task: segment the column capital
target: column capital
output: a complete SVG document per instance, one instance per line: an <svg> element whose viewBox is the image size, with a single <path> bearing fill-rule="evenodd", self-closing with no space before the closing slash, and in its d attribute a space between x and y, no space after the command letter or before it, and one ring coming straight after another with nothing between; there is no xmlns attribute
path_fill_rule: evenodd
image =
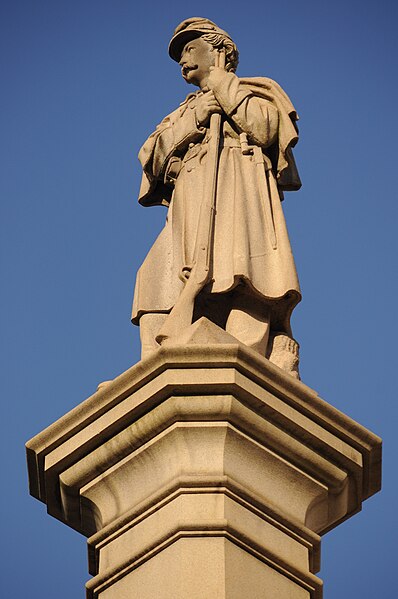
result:
<svg viewBox="0 0 398 599"><path fill-rule="evenodd" d="M161 347L156 353L129 369L27 443L30 488L32 495L45 502L49 513L89 538L89 568L94 577L87 585L89 597L112 598L110 588L122 589L124 584L138 584L146 570L170 568L194 555L205 569L209 554L223 571L224 591L218 597L228 597L226 571L240 561L257 572L260 578L287 590L293 584L292 597L321 598L321 581L314 575L319 568L319 537L361 509L362 501L380 489L381 476L381 439L321 399L316 392L279 369L203 318L191 327L183 343ZM175 580L180 591L174 596L183 597L192 572L187 561L184 579ZM215 572L210 598L220 583Z"/></svg>

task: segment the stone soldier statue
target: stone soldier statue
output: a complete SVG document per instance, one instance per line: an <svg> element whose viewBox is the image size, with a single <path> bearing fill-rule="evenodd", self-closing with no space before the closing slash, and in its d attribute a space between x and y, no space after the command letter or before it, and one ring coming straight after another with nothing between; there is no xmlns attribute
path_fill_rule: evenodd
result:
<svg viewBox="0 0 398 599"><path fill-rule="evenodd" d="M133 323L139 324L143 356L159 347L159 332L183 290L195 259L198 241L197 236L209 167L210 123L215 114L221 115L220 141L217 153L217 167L208 279L196 297L192 322L204 315L239 340L298 378L298 345L292 338L290 318L293 309L302 298L281 204L284 191L298 190L301 185L291 150L298 140L297 115L288 97L278 84L267 78L238 78L235 74L238 62L238 50L229 35L208 19L196 17L183 21L176 29L169 46L170 57L180 64L183 78L199 88L183 101L178 108L163 120L141 148L139 156L143 171L139 200L143 206L167 205L168 213L166 224L148 254L137 275L132 316ZM224 53L225 67L216 66L216 56L219 51Z"/></svg>

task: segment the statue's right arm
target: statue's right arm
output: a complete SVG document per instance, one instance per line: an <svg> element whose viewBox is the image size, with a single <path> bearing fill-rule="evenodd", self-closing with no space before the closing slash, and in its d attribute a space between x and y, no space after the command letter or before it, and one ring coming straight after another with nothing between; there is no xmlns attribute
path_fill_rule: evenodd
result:
<svg viewBox="0 0 398 599"><path fill-rule="evenodd" d="M197 126L195 114L195 110L190 108L189 101L181 106L162 121L144 144L139 153L139 159L146 174L153 179L163 179L164 174L168 163L172 156L183 156L190 143L197 143L203 138L206 132L206 128Z"/></svg>

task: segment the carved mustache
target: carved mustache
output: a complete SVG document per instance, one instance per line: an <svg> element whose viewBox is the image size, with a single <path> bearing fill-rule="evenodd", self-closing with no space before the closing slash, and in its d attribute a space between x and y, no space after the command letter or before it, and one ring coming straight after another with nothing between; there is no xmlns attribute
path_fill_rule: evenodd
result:
<svg viewBox="0 0 398 599"><path fill-rule="evenodd" d="M198 68L198 65L184 65L181 70L182 76L185 77L186 77L189 72Z"/></svg>

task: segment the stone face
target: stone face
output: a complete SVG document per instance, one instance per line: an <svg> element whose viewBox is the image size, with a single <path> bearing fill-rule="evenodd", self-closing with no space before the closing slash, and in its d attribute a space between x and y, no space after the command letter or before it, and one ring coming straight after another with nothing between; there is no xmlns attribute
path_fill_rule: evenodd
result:
<svg viewBox="0 0 398 599"><path fill-rule="evenodd" d="M87 585L88 597L101 599L158 597L239 598L321 598L323 584L318 580L320 536L361 509L362 501L380 489L380 439L319 398L317 393L241 344L204 318L187 329L184 345L168 344L115 379L27 444L31 494L45 502L49 513L89 537L89 571L94 577Z"/></svg>

